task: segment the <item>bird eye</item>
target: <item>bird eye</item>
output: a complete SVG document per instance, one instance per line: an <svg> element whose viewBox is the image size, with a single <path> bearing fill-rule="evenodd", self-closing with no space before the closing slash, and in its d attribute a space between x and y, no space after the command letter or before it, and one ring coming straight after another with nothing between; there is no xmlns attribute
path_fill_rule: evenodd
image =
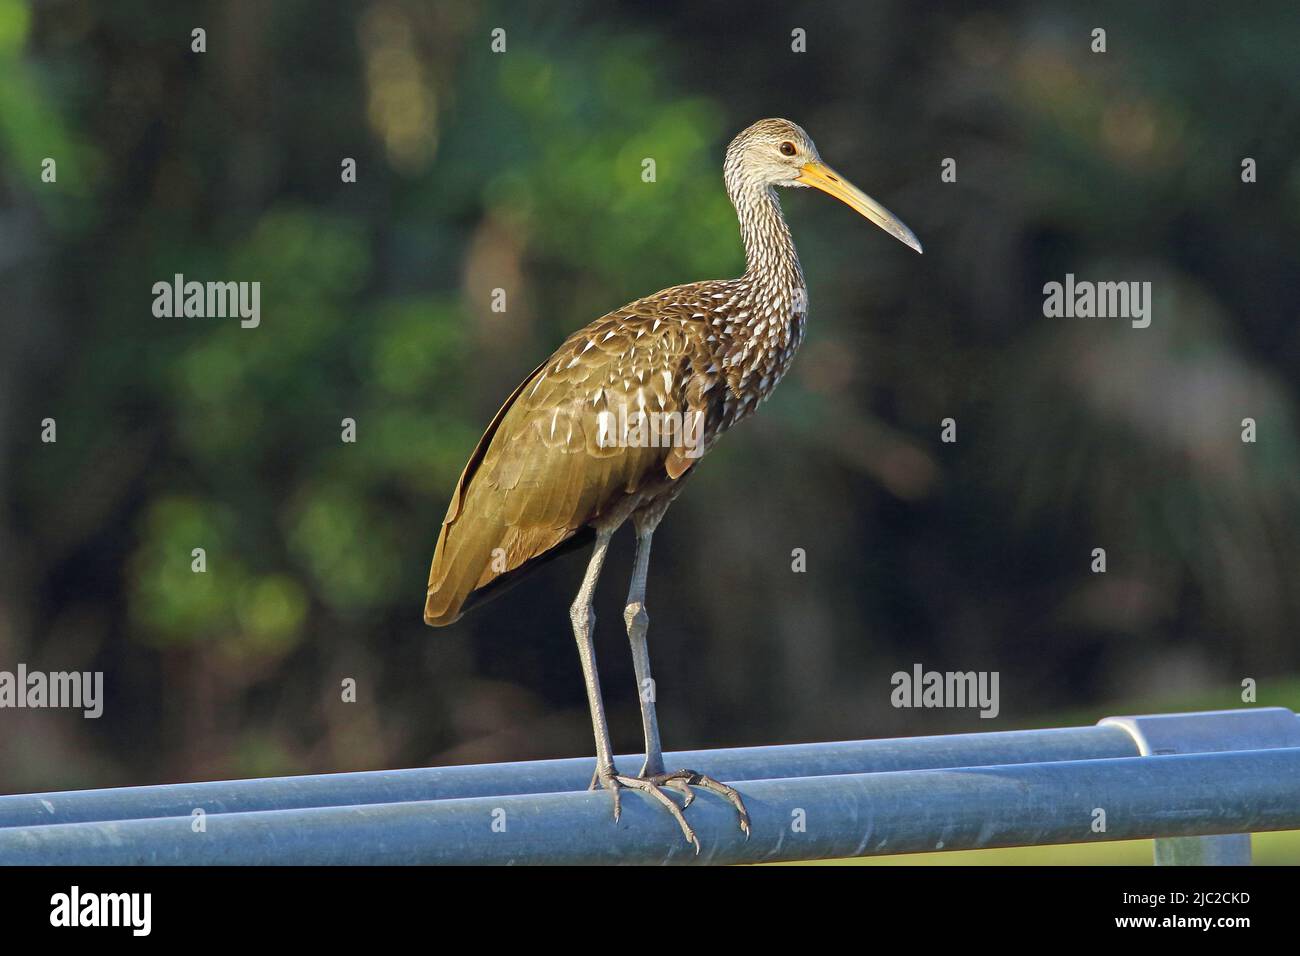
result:
<svg viewBox="0 0 1300 956"><path fill-rule="evenodd" d="M796 152L796 147L791 141L785 141L781 143L779 148L782 154L788 156L793 156Z"/></svg>

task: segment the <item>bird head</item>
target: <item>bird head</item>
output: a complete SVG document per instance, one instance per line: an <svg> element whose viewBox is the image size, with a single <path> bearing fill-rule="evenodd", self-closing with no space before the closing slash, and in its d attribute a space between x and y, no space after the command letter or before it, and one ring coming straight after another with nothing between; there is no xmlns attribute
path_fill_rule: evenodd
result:
<svg viewBox="0 0 1300 956"><path fill-rule="evenodd" d="M724 168L729 187L735 196L741 187L812 187L838 199L919 253L923 250L912 231L887 209L859 189L823 162L813 140L800 126L786 119L773 118L758 121L737 135L728 147Z"/></svg>

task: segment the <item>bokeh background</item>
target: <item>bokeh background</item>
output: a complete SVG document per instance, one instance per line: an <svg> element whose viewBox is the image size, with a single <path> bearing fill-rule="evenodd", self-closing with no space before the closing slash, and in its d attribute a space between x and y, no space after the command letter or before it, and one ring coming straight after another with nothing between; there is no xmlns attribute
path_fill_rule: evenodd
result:
<svg viewBox="0 0 1300 956"><path fill-rule="evenodd" d="M899 214L926 244L921 258L813 191L782 194L811 287L809 340L775 398L712 453L657 535L648 602L662 726L668 749L1087 723L1114 712L1241 705L1241 681L1257 681L1259 703L1300 707L1300 331L1295 300L1300 269L1300 16L1292 5L837 2L488 4L407 2L0 2L0 668L105 671L104 717L49 710L0 711L0 792L588 754L593 744L567 613L586 556L562 559L449 630L421 624L424 583L439 524L461 466L502 397L572 330L626 301L679 282L739 274L743 255L719 168L726 141L755 118L783 114L807 127L828 161ZM621 608L633 547L619 538L598 600L600 668L619 750L641 742ZM244 331L235 320L154 318L151 286L179 272L192 279L261 281L262 327ZM891 708L889 675L912 667L1001 672L1001 714ZM1042 284L1065 276L1153 282L1153 323L1043 317ZM357 419L358 443L340 442L342 418ZM57 419L57 444L39 441L44 417ZM192 28L207 29L207 53L190 52ZM43 158L57 159L58 183L40 182ZM1108 52L1090 52L1092 28L1106 28ZM192 548L206 548L208 572L191 573ZM343 158L357 159L358 182L340 182ZM957 159L957 183L940 182L943 158ZM1258 421L1258 442L1241 442L1242 418ZM1107 549L1107 573L1090 572L1094 547ZM807 549L807 573L791 572L792 549ZM1258 182L1241 182L1242 158L1257 161ZM958 442L938 440L946 417L957 420ZM507 312L491 311L491 289L507 290ZM806 30L807 53L791 52L792 29ZM490 51L494 27L506 29L507 52ZM347 677L359 682L355 704L339 699Z"/></svg>

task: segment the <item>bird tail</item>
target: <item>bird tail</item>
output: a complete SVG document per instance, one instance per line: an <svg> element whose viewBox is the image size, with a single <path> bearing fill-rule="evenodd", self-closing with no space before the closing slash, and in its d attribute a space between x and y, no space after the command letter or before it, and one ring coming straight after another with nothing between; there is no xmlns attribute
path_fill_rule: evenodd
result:
<svg viewBox="0 0 1300 956"><path fill-rule="evenodd" d="M439 627L450 625L460 618L465 601L476 587L485 570L491 568L492 552L499 535L492 533L498 529L484 526L484 522L448 523L442 525L430 571L423 619L428 626Z"/></svg>
<svg viewBox="0 0 1300 956"><path fill-rule="evenodd" d="M435 627L447 626L458 620L465 612L498 595L541 566L556 558L589 544L593 536L590 528L523 528L509 524L496 514L483 514L479 508L472 520L465 520L463 515L442 525L431 567L424 613L425 624Z"/></svg>

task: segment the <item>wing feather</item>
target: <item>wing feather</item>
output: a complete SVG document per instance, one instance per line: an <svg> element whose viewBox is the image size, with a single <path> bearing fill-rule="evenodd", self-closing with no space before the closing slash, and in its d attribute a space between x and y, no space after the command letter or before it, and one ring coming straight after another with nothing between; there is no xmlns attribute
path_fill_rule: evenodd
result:
<svg viewBox="0 0 1300 956"><path fill-rule="evenodd" d="M625 310L603 318L574 334L545 362L521 382L490 423L460 477L441 529L430 571L425 610L426 623L440 627L458 619L473 591L496 588L564 545L593 520L648 481L683 474L695 459L669 458L676 450L668 447L611 445L601 443L601 413L634 415L641 401L650 412L687 412L691 363L700 361L704 331L676 322L651 329L655 317Z"/></svg>

